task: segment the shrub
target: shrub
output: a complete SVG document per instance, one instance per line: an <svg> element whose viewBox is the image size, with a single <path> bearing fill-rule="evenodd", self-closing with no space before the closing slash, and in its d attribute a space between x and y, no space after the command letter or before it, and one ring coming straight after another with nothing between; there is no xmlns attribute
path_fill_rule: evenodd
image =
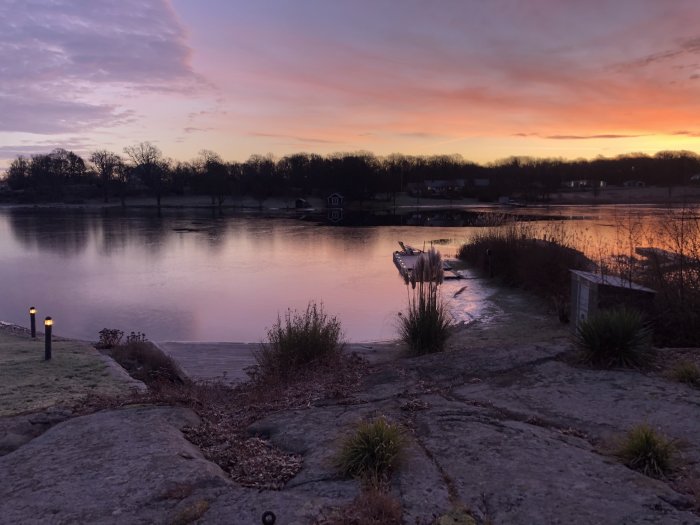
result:
<svg viewBox="0 0 700 525"><path fill-rule="evenodd" d="M655 290L654 337L659 346L686 347L700 347L700 211L696 205L691 207L669 208L655 220L642 223L638 218L627 215L618 222L616 234L618 241L611 259L610 268L615 275L644 285ZM639 247L646 247L646 251L640 251Z"/></svg>
<svg viewBox="0 0 700 525"><path fill-rule="evenodd" d="M182 383L182 378L174 361L154 345L146 340L144 334L139 334L144 340L132 341L116 346L111 350L110 355L135 378L146 383L154 383L163 381L174 383Z"/></svg>
<svg viewBox="0 0 700 525"><path fill-rule="evenodd" d="M694 362L687 360L683 360L677 362L671 369L669 372L670 377L676 381L698 387L700 387L700 369Z"/></svg>
<svg viewBox="0 0 700 525"><path fill-rule="evenodd" d="M273 327L268 330L268 343L262 343L255 353L255 358L263 376L285 377L299 368L317 361L338 356L343 346L343 335L340 321L335 317L328 316L323 309L323 305L310 302L304 312L300 312L288 310L283 321L279 316Z"/></svg>
<svg viewBox="0 0 700 525"><path fill-rule="evenodd" d="M98 348L106 349L110 349L120 344L123 336L123 332L121 330L104 328L99 333L99 340L96 346Z"/></svg>
<svg viewBox="0 0 700 525"><path fill-rule="evenodd" d="M643 323L641 316L638 312L624 308L598 311L586 320L581 322L577 328L575 340L578 347L581 352L583 361L594 366L609 367L638 367L645 364L651 349L651 329Z"/></svg>
<svg viewBox="0 0 700 525"><path fill-rule="evenodd" d="M616 454L629 467L652 477L661 477L670 470L674 451L674 447L666 438L662 436L647 424L643 424L632 428L626 435L617 449Z"/></svg>
<svg viewBox="0 0 700 525"><path fill-rule="evenodd" d="M133 332L133 331L127 336L126 341L127 344L134 343L143 343L148 341L144 333L138 332Z"/></svg>
<svg viewBox="0 0 700 525"><path fill-rule="evenodd" d="M569 309L570 269L589 269L593 264L584 254L573 247L575 243L561 222L549 223L545 229L538 229L531 224L519 222L512 219L502 226L489 228L476 234L470 241L459 248L457 256L490 277L499 278L506 286L523 288L551 302L562 322L568 321Z"/></svg>
<svg viewBox="0 0 700 525"><path fill-rule="evenodd" d="M404 438L399 425L388 422L385 418L381 417L373 420L361 422L354 433L346 439L342 445L337 461L338 468L343 476L359 478L368 483L376 486L387 480L391 473L398 465L400 454L404 445Z"/></svg>
<svg viewBox="0 0 700 525"><path fill-rule="evenodd" d="M416 262L413 272L406 279L407 290L410 283L412 290L408 294L408 308L406 314L399 314L399 335L401 339L407 346L410 354L419 355L442 351L449 334L450 322L448 313L439 294L439 289L444 277L441 255L432 248L428 252L421 255Z"/></svg>

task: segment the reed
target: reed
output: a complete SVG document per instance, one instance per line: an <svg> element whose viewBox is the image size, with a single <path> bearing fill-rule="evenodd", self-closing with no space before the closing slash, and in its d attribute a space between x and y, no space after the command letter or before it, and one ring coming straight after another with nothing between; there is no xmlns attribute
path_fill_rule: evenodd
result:
<svg viewBox="0 0 700 525"><path fill-rule="evenodd" d="M440 253L432 247L429 251L420 255L411 274L405 276L408 299L408 307L406 313L399 313L399 334L401 339L407 346L410 355L420 355L437 352L443 350L448 337L451 324L447 310L440 295L440 286L444 279L444 272Z"/></svg>

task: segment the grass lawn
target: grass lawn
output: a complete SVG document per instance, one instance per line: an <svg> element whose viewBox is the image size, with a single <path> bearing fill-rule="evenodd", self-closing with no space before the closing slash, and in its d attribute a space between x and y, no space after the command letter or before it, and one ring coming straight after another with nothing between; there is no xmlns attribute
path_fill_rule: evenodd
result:
<svg viewBox="0 0 700 525"><path fill-rule="evenodd" d="M116 378L110 371L102 356L88 344L74 341L54 341L52 345L52 359L44 362L44 341L43 336L33 339L0 331L0 417L42 409L53 405L68 403L80 399L89 393L114 394L128 391L129 387L127 383Z"/></svg>

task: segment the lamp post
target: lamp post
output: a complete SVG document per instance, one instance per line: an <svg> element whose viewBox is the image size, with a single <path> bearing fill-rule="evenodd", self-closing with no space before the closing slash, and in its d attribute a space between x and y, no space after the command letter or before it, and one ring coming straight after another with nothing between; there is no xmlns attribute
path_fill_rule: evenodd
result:
<svg viewBox="0 0 700 525"><path fill-rule="evenodd" d="M51 360L51 337L53 321L51 317L46 317L44 322L45 330L45 360Z"/></svg>
<svg viewBox="0 0 700 525"><path fill-rule="evenodd" d="M32 338L36 338L36 308L33 306L29 307L30 321L31 336Z"/></svg>

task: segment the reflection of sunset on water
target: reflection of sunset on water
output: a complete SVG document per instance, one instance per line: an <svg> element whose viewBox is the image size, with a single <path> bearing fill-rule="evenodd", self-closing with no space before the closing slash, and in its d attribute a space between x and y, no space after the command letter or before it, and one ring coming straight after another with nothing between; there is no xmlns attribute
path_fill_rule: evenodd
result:
<svg viewBox="0 0 700 525"><path fill-rule="evenodd" d="M14 285L6 288L0 310L1 320L25 323L24 315L30 303L57 320L57 333L92 340L103 327L145 331L152 339L260 341L276 318L288 308L303 309L309 300L323 301L328 311L340 318L350 340L358 341L393 339L396 335L396 314L405 307L406 289L391 258L399 240L422 250L433 242L446 258L453 257L460 244L485 227L370 226L366 227L326 226L297 220L207 216L174 211L160 219L147 212L130 214L69 211L4 210L0 215L2 279ZM562 235L595 261L612 252L628 254L632 245L648 245L646 233L667 221L669 212L661 208L637 206L561 206L529 209L520 212L576 220L543 220L523 224L549 237ZM442 289L456 321L486 320L495 310L483 299L494 292L492 284L482 279L446 281ZM630 241L629 230L636 236Z"/></svg>

